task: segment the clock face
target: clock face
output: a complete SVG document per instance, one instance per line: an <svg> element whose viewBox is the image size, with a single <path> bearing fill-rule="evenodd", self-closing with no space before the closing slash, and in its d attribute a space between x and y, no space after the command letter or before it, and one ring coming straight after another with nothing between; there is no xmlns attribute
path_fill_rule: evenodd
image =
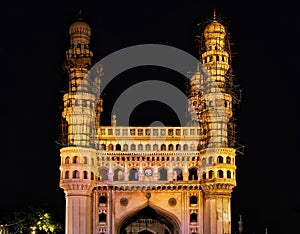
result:
<svg viewBox="0 0 300 234"><path fill-rule="evenodd" d="M145 173L146 176L152 176L152 169L148 168L149 169L146 169L144 173Z"/></svg>

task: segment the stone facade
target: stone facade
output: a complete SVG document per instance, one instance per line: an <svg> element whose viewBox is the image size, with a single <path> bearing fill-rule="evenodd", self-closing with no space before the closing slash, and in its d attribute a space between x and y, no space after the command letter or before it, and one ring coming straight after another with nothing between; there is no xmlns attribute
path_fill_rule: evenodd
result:
<svg viewBox="0 0 300 234"><path fill-rule="evenodd" d="M116 116L112 116L112 126L100 126L100 117L103 101L95 95L100 88L102 68L98 69L92 81L85 79L92 65L93 54L89 47L91 31L90 26L80 19L70 26L70 48L66 53L65 68L69 75L69 90L63 97L64 103L63 116L63 146L60 151L61 159L61 174L60 187L64 190L66 197L66 234L78 234L89 233L98 234L107 233L111 234L122 233L189 234L194 233L203 234L214 233L231 234L231 207L230 203L232 190L236 185L235 164L236 151L231 141L233 94L230 87L232 83L230 73L230 54L225 27L214 18L205 27L202 40L204 47L199 59L206 69L208 76L203 75L199 69L191 76L188 110L193 118L187 126L173 127L140 127L118 126Z"/></svg>

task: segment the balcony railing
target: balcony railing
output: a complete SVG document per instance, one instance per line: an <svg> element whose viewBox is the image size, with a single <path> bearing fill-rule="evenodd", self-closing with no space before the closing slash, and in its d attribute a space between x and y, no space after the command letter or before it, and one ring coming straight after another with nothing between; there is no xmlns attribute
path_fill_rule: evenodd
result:
<svg viewBox="0 0 300 234"><path fill-rule="evenodd" d="M119 137L117 136L124 137L141 137L164 138L168 137L177 138L185 137L198 138L202 135L201 130L199 127L121 127L115 126L117 127L100 127L98 130L98 135L104 137Z"/></svg>

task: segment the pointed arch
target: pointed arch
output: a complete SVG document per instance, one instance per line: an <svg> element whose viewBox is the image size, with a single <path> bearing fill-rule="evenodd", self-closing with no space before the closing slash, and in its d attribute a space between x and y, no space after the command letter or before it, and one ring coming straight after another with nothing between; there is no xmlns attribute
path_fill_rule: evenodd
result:
<svg viewBox="0 0 300 234"><path fill-rule="evenodd" d="M166 225L171 232L173 234L177 234L181 233L180 226L180 222L178 218L172 214L160 207L155 206L155 205L150 202L151 203L146 203L138 207L136 207L123 215L123 216L120 220L119 224L117 224L117 233L124 234L125 234L124 229L131 223L136 221L143 217L144 214L147 214L147 216L151 215L154 219L158 220Z"/></svg>
<svg viewBox="0 0 300 234"><path fill-rule="evenodd" d="M138 174L138 170L136 168L132 168L131 170L130 168L129 177L129 181L138 181L138 177L139 179Z"/></svg>
<svg viewBox="0 0 300 234"><path fill-rule="evenodd" d="M113 181L123 181L124 180L123 175L123 170L120 168L116 168L114 171Z"/></svg>
<svg viewBox="0 0 300 234"><path fill-rule="evenodd" d="M108 180L108 169L104 168L101 168L99 171L99 178L101 181L104 180Z"/></svg>
<svg viewBox="0 0 300 234"><path fill-rule="evenodd" d="M167 181L168 179L167 173L167 169L163 167L162 167L158 169L159 173L159 180L162 181Z"/></svg>
<svg viewBox="0 0 300 234"><path fill-rule="evenodd" d="M182 169L180 168L175 168L173 174L174 172L174 180L182 181L183 179Z"/></svg>
<svg viewBox="0 0 300 234"><path fill-rule="evenodd" d="M196 168L194 167L193 167L189 169L189 175L188 180L198 180L198 172Z"/></svg>
<svg viewBox="0 0 300 234"><path fill-rule="evenodd" d="M65 162L65 164L69 164L70 162L70 157L68 157L70 156L66 157Z"/></svg>
<svg viewBox="0 0 300 234"><path fill-rule="evenodd" d="M116 144L116 151L120 151L121 149L121 145L120 144Z"/></svg>

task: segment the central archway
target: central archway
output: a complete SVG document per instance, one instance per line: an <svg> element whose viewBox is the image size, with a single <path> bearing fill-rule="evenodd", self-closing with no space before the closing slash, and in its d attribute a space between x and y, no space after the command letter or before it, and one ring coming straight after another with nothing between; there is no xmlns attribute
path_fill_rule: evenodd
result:
<svg viewBox="0 0 300 234"><path fill-rule="evenodd" d="M124 220L119 229L119 234L179 234L179 225L177 221L173 217L162 211L158 209L153 208L149 205L136 212Z"/></svg>

